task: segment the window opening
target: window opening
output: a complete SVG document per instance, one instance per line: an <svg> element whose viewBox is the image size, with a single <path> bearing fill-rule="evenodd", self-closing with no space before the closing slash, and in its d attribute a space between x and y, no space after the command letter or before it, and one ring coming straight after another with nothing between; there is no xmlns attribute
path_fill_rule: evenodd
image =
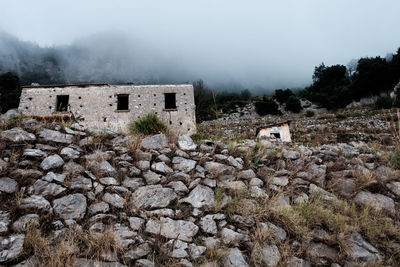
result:
<svg viewBox="0 0 400 267"><path fill-rule="evenodd" d="M68 110L69 96L70 95L57 95L57 98L56 111L61 112L66 111Z"/></svg>
<svg viewBox="0 0 400 267"><path fill-rule="evenodd" d="M129 110L129 95L125 94L121 94L117 95L117 110Z"/></svg>
<svg viewBox="0 0 400 267"><path fill-rule="evenodd" d="M176 93L165 93L165 109L174 109L178 108L176 106Z"/></svg>

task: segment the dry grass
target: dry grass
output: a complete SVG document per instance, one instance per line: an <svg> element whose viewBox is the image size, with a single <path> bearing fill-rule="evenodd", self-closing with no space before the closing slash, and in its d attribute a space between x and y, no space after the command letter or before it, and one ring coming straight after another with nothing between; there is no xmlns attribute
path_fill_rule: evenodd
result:
<svg viewBox="0 0 400 267"><path fill-rule="evenodd" d="M356 186L357 190L362 190L362 189L370 186L377 183L377 181L373 172L369 170L357 170L353 172L354 180L355 178Z"/></svg>

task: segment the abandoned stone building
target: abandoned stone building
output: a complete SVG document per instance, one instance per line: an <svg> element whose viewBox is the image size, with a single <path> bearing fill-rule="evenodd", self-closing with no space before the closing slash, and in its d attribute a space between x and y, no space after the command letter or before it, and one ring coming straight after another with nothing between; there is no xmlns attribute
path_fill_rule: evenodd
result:
<svg viewBox="0 0 400 267"><path fill-rule="evenodd" d="M169 128L177 134L192 134L196 132L195 110L193 86L189 84L165 85L119 85L97 84L68 84L66 85L49 85L27 86L23 87L20 100L19 109L22 113L28 115L45 116L55 114L71 114L87 127L100 129L106 127L119 131L125 131L132 120L140 118L150 113L154 113L169 126Z"/></svg>
<svg viewBox="0 0 400 267"><path fill-rule="evenodd" d="M290 121L285 121L283 122L275 123L263 126L264 127L259 127L256 132L257 138L261 138L270 139L276 140L284 142L291 142L291 138L289 124L290 126Z"/></svg>

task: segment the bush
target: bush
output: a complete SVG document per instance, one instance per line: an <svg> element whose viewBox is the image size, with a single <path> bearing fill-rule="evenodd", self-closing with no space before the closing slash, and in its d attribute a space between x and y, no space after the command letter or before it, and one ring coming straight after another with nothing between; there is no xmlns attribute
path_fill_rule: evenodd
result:
<svg viewBox="0 0 400 267"><path fill-rule="evenodd" d="M347 115L346 115L342 113L338 113L335 115L336 119L342 120L347 118Z"/></svg>
<svg viewBox="0 0 400 267"><path fill-rule="evenodd" d="M263 97L263 100L255 103L255 109L258 115L263 116L270 114L271 115L280 115L281 113L278 108L278 104L275 101L265 97Z"/></svg>
<svg viewBox="0 0 400 267"><path fill-rule="evenodd" d="M400 170L400 148L398 148L400 147L396 148L391 156L390 163L391 164L393 168L398 169Z"/></svg>
<svg viewBox="0 0 400 267"><path fill-rule="evenodd" d="M285 104L286 104L285 107L286 110L291 111L295 113L299 113L302 109L302 107L300 101L297 97L293 96L290 96L287 100Z"/></svg>
<svg viewBox="0 0 400 267"><path fill-rule="evenodd" d="M156 134L161 132L165 132L167 131L167 127L154 113L150 113L144 117L130 123L129 126L129 131L133 134L139 134L139 133L147 135Z"/></svg>
<svg viewBox="0 0 400 267"><path fill-rule="evenodd" d="M282 104L285 103L290 96L294 96L293 92L289 89L284 90L280 89L277 89L276 91L275 89L275 93L274 97L278 102Z"/></svg>
<svg viewBox="0 0 400 267"><path fill-rule="evenodd" d="M387 96L382 96L378 98L377 99L375 103L375 109L388 109L392 108L392 101L391 97Z"/></svg>
<svg viewBox="0 0 400 267"><path fill-rule="evenodd" d="M315 114L315 112L311 110L307 110L305 115L307 116L305 117L313 117Z"/></svg>

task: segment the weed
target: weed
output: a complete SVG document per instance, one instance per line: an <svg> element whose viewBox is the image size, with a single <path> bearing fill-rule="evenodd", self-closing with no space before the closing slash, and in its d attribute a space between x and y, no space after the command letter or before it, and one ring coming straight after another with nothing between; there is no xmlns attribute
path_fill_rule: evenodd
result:
<svg viewBox="0 0 400 267"><path fill-rule="evenodd" d="M306 117L313 117L315 114L315 112L311 110L307 110L305 114Z"/></svg>
<svg viewBox="0 0 400 267"><path fill-rule="evenodd" d="M167 127L154 113L150 113L144 117L137 120L133 121L129 124L129 129L130 133L135 134L142 134L147 135L156 134L161 132L165 133L167 131Z"/></svg>
<svg viewBox="0 0 400 267"><path fill-rule="evenodd" d="M400 168L400 147L397 147L392 154L390 159L390 163L392 167L399 170Z"/></svg>

